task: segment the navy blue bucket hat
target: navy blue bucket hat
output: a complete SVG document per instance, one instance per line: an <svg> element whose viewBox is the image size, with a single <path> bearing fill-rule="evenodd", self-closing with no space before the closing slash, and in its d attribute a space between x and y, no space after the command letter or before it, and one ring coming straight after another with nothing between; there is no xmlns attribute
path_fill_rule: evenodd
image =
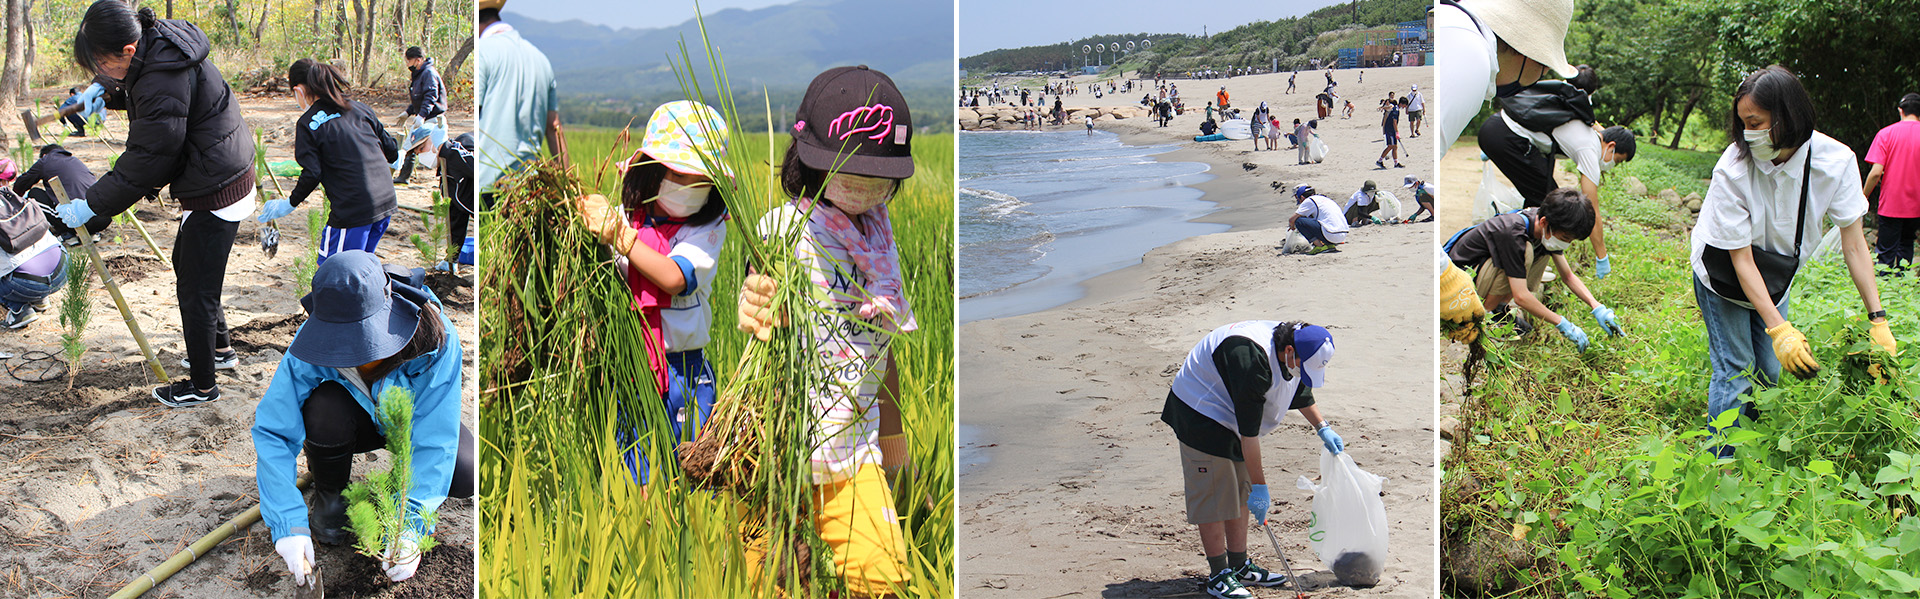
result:
<svg viewBox="0 0 1920 599"><path fill-rule="evenodd" d="M423 293L389 278L381 262L370 252L352 250L330 256L314 275L311 292L299 301L310 316L289 345L288 352L297 358L316 366L337 368L356 367L397 354L411 339L419 323Z"/></svg>

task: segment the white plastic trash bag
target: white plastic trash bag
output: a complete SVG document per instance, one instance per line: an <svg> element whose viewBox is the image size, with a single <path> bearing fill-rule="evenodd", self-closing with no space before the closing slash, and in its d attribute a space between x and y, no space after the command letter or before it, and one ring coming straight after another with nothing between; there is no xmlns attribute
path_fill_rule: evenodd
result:
<svg viewBox="0 0 1920 599"><path fill-rule="evenodd" d="M1840 227L1833 227L1828 230L1811 256L1809 262L1816 262L1832 255L1839 255L1840 249Z"/></svg>
<svg viewBox="0 0 1920 599"><path fill-rule="evenodd" d="M1303 253L1311 249L1311 244L1298 229L1289 231L1289 234L1283 244L1281 254L1284 255L1296 253Z"/></svg>
<svg viewBox="0 0 1920 599"><path fill-rule="evenodd" d="M1380 581L1387 558L1388 522L1380 495L1383 479L1359 468L1347 452L1336 455L1321 451L1321 484L1317 485L1303 475L1296 484L1300 489L1313 491L1312 516L1309 526L1309 545L1342 585L1355 587L1372 587Z"/></svg>
<svg viewBox="0 0 1920 599"><path fill-rule="evenodd" d="M1378 189L1374 192L1375 200L1379 207L1371 216L1384 222L1391 221L1404 217L1401 204L1396 195L1384 189Z"/></svg>
<svg viewBox="0 0 1920 599"><path fill-rule="evenodd" d="M1472 224L1477 224L1485 221L1496 215L1518 209L1524 205L1524 199L1516 189L1499 181L1495 175L1496 167L1489 161L1483 164L1483 176L1481 184L1475 196L1474 204L1471 214Z"/></svg>
<svg viewBox="0 0 1920 599"><path fill-rule="evenodd" d="M1251 138L1251 122L1247 119L1231 119L1219 124L1220 128L1219 132L1231 140L1247 140Z"/></svg>
<svg viewBox="0 0 1920 599"><path fill-rule="evenodd" d="M1329 151L1328 146L1323 142L1319 136L1316 134L1310 136L1308 148L1308 160L1314 163L1322 163L1327 156Z"/></svg>

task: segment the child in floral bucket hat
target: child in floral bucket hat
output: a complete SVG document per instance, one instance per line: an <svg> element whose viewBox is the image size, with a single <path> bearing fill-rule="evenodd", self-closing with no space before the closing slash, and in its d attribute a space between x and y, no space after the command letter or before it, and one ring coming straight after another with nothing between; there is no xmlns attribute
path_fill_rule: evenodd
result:
<svg viewBox="0 0 1920 599"><path fill-rule="evenodd" d="M649 364L664 403L674 440L691 440L711 413L716 397L714 373L703 351L709 341L711 284L725 239L726 202L712 179L733 176L723 161L729 133L724 119L712 108L693 101L677 101L658 106L648 121L639 150L617 165L624 175L619 205L611 205L599 194L578 198L576 207L587 226L612 248L646 326ZM648 456L641 449L655 444L639 443L642 431L636 415L623 413L617 434L630 474L643 486L650 480Z"/></svg>

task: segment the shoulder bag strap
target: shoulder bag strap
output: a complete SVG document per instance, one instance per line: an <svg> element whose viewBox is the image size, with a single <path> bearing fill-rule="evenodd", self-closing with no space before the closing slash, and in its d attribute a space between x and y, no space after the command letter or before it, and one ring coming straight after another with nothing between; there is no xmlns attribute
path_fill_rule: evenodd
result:
<svg viewBox="0 0 1920 599"><path fill-rule="evenodd" d="M1800 254L1800 249L1804 233L1804 219L1809 197L1811 164L1812 160L1811 149L1812 140L1809 139L1802 149L1808 152L1803 170L1803 181L1796 223L1796 233L1794 251L1793 255L1797 260Z"/></svg>

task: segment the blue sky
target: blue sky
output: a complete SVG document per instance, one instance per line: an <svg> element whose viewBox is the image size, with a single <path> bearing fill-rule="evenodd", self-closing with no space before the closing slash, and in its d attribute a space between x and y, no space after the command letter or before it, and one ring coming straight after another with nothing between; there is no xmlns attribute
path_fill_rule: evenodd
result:
<svg viewBox="0 0 1920 599"><path fill-rule="evenodd" d="M525 15L548 21L580 20L589 23L619 28L655 28L676 26L695 17L695 4L693 0L605 0L537 1L520 0L507 2L506 11ZM730 8L754 9L793 3L793 0L701 0L700 7L709 14Z"/></svg>
<svg viewBox="0 0 1920 599"><path fill-rule="evenodd" d="M1092 35L1136 33L1176 33L1200 35L1204 26L1207 32L1218 32L1249 23L1298 16L1326 6L1344 3L1340 0L1208 0L1202 2L1186 2L1163 0L1107 0L1102 2L1010 0L960 0L958 41L960 58L992 50L1059 43Z"/></svg>

